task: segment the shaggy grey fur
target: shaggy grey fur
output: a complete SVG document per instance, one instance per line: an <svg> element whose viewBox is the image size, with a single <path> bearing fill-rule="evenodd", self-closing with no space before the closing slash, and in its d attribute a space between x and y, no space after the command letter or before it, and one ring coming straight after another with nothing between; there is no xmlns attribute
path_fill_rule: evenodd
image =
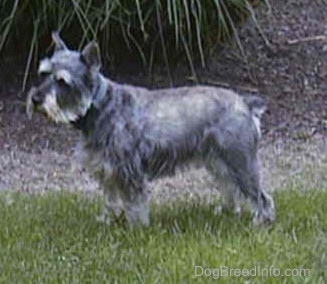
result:
<svg viewBox="0 0 327 284"><path fill-rule="evenodd" d="M202 164L217 178L217 182L223 183L228 207L232 205L238 214L240 210L239 197L249 200L255 212L254 223L272 222L275 218L274 201L261 187L257 153L257 146L260 135L260 117L265 109L264 101L256 97L243 98L230 90L205 86L185 87L155 90L116 83L102 76L100 72L101 63L98 45L94 42L89 43L81 53L69 50L57 34L53 33L53 38L56 48L52 57L40 61L39 73L44 78L39 86L32 88L27 98L27 110L30 115L35 110L43 112L54 121L72 124L83 132L82 151L80 155L84 163L98 180L105 194L107 201L106 209L100 219L108 221L112 215L119 216L123 211L131 224L141 223L145 225L149 225L148 198L146 187L147 182L161 176L174 174L176 168L194 162Z"/></svg>

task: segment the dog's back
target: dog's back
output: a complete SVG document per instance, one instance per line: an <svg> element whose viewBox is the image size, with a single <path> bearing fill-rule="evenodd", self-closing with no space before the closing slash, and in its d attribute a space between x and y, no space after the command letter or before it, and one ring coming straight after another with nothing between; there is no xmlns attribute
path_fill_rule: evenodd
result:
<svg viewBox="0 0 327 284"><path fill-rule="evenodd" d="M217 128L224 132L222 142L226 140L226 136L237 133L245 138L247 136L253 136L253 139L260 137L260 117L265 109L265 105L262 99L254 96L244 98L232 91L227 89L207 86L180 87L176 88L152 90L126 85L121 85L114 83L113 87L120 90L118 93L128 94L134 102L138 112L135 118L144 129L144 135L153 142L163 146L170 142L176 142L180 141L185 143L185 139L192 140L194 136L201 135L205 135L210 128ZM144 127L142 119L145 123Z"/></svg>

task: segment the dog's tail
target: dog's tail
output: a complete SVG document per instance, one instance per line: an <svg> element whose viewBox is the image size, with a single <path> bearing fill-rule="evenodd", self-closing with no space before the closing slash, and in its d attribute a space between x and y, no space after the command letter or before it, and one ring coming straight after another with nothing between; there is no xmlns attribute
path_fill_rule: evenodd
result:
<svg viewBox="0 0 327 284"><path fill-rule="evenodd" d="M245 103L246 103L250 110L253 116L257 117L259 120L263 114L267 109L267 104L266 100L260 97L252 95L248 96L243 97Z"/></svg>

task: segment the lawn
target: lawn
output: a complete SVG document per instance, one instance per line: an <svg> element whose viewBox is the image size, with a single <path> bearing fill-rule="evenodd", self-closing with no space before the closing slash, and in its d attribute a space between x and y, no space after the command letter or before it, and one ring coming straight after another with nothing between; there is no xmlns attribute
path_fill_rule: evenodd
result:
<svg viewBox="0 0 327 284"><path fill-rule="evenodd" d="M40 195L2 192L0 198L0 283L236 283L325 283L327 276L327 191L301 191L291 189L280 191L275 194L278 216L277 224L268 228L253 228L249 214L239 219L229 214L215 215L213 211L215 204L205 206L199 203L176 202L169 205L153 206L151 218L152 224L149 228L138 228L133 230L123 223L115 224L110 227L95 222L95 216L101 211L102 201L96 198L90 198L78 193L59 192ZM263 274L284 273L303 274L296 277L236 276L240 271L232 270L234 276L224 277L225 269L243 269L241 273Z"/></svg>

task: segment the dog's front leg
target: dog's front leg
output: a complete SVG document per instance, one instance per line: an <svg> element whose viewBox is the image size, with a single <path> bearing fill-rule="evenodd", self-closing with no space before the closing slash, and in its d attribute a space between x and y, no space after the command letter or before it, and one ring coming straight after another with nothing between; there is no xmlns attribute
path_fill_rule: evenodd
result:
<svg viewBox="0 0 327 284"><path fill-rule="evenodd" d="M122 196L122 200L127 220L131 226L143 225L144 226L149 226L150 223L149 214L148 194L144 188L136 190L130 187L129 190L125 191Z"/></svg>

